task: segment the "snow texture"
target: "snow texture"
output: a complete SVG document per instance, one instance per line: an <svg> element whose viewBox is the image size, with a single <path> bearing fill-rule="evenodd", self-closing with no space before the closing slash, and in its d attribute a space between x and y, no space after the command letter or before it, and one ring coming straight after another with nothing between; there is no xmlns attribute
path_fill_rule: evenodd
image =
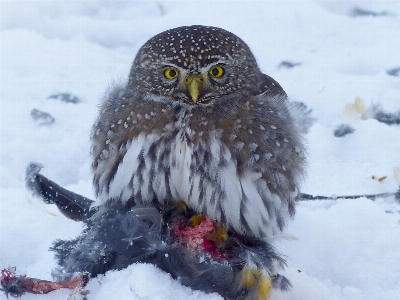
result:
<svg viewBox="0 0 400 300"><path fill-rule="evenodd" d="M346 195L394 192L399 186L393 168L400 168L400 125L383 123L368 114L369 108L378 106L390 116L397 116L400 109L400 38L400 2L396 1L242 1L111 1L1 1L1 43L0 70L1 74L0 191L0 267L16 266L17 272L43 279L51 279L51 271L57 264L48 248L56 238L66 239L75 237L81 232L81 225L63 217L53 205L45 205L26 192L23 179L26 167L32 160L45 165L42 173L66 188L93 199L89 151L89 134L98 110L98 103L109 84L126 79L133 59L140 46L149 38L160 32L177 26L197 24L217 26L229 30L245 40L253 51L262 70L279 82L292 99L303 102L312 109L315 122L307 135L309 159L308 176L302 187L303 192L315 195ZM281 238L276 238L275 247L287 257L288 267L284 274L294 284L290 293L274 293L272 299L308 300L312 299L391 300L400 299L400 205L392 198L372 200L361 198L353 200L348 199L302 202L297 206L297 214ZM190 290L151 264L135 264L124 270L110 272L89 282L89 299L221 299L219 295ZM45 295L25 295L21 299L67 299L70 291L61 290ZM333 130L344 123L352 127L354 133L335 138ZM30 115L34 109L43 113L39 119Z"/></svg>

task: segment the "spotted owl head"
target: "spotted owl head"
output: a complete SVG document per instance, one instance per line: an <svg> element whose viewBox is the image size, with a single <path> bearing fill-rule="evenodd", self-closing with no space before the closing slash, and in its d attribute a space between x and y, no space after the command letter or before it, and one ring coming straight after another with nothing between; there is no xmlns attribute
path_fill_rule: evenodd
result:
<svg viewBox="0 0 400 300"><path fill-rule="evenodd" d="M134 61L129 78L129 86L141 89L155 96L163 97L191 105L208 104L213 102L225 95L231 94L239 90L254 94L261 88L255 83L260 81L261 74L254 57L246 43L238 37L227 31L219 28L200 26L186 26L165 31L151 38L139 51Z"/></svg>

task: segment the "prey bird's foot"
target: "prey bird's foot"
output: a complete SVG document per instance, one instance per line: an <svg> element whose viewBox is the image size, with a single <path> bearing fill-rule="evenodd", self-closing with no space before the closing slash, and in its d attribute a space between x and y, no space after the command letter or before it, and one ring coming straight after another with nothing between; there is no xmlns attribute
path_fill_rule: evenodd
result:
<svg viewBox="0 0 400 300"><path fill-rule="evenodd" d="M89 280L89 275L85 273L67 280L61 281L53 281L43 280L25 276L27 275L18 275L15 273L15 269L16 268L12 269L4 269L1 271L0 280L1 291L5 292L6 296L10 295L14 297L20 297L26 293L37 294L46 294L51 292L57 290L65 288L73 290L73 294L82 295L81 298L69 298L72 299L85 299L83 297L88 293L83 290L87 284Z"/></svg>

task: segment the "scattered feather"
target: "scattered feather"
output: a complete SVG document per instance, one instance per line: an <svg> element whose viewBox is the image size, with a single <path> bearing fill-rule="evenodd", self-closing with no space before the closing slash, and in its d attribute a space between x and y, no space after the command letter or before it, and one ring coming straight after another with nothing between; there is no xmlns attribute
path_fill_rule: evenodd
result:
<svg viewBox="0 0 400 300"><path fill-rule="evenodd" d="M399 125L400 123L400 110L394 113L387 112L383 111L380 105L373 105L371 109L371 117L382 123L384 123L388 125Z"/></svg>
<svg viewBox="0 0 400 300"><path fill-rule="evenodd" d="M72 103L77 104L81 102L81 99L78 97L69 93L57 93L59 94L54 94L49 96L48 99L53 99L68 103Z"/></svg>
<svg viewBox="0 0 400 300"><path fill-rule="evenodd" d="M376 12L369 10L357 7L356 7L352 9L350 13L350 16L355 17L377 17L390 15L386 11Z"/></svg>
<svg viewBox="0 0 400 300"><path fill-rule="evenodd" d="M394 167L394 171L393 169L395 180L396 178L396 181L400 188L400 169L398 167Z"/></svg>
<svg viewBox="0 0 400 300"><path fill-rule="evenodd" d="M55 120L49 113L41 111L37 109L32 109L30 115L31 113L31 117L36 121L38 125L49 125L53 123L54 123Z"/></svg>
<svg viewBox="0 0 400 300"><path fill-rule="evenodd" d="M351 125L347 124L340 124L334 131L334 136L337 137L342 137L348 134L350 134L354 132L355 130Z"/></svg>
<svg viewBox="0 0 400 300"><path fill-rule="evenodd" d="M390 69L386 71L387 74L391 76L395 76L399 77L400 75L400 67L398 67L396 68Z"/></svg>
<svg viewBox="0 0 400 300"><path fill-rule="evenodd" d="M299 62L294 63L296 62L284 61L283 61L279 64L279 68L291 69L292 68L299 66L301 66L301 63Z"/></svg>
<svg viewBox="0 0 400 300"><path fill-rule="evenodd" d="M365 116L366 110L365 105L363 101L362 101L360 97L356 97L354 102L350 104L346 105L344 112L341 114L341 118L346 121L353 121L361 118L362 119L366 119L366 114Z"/></svg>

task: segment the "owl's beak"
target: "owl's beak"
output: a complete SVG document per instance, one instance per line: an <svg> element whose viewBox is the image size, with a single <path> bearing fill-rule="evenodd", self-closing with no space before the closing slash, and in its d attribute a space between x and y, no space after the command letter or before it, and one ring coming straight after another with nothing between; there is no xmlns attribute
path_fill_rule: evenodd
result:
<svg viewBox="0 0 400 300"><path fill-rule="evenodd" d="M204 84L204 79L202 75L200 74L190 74L186 77L185 82L185 84L190 96L195 104L198 100Z"/></svg>

